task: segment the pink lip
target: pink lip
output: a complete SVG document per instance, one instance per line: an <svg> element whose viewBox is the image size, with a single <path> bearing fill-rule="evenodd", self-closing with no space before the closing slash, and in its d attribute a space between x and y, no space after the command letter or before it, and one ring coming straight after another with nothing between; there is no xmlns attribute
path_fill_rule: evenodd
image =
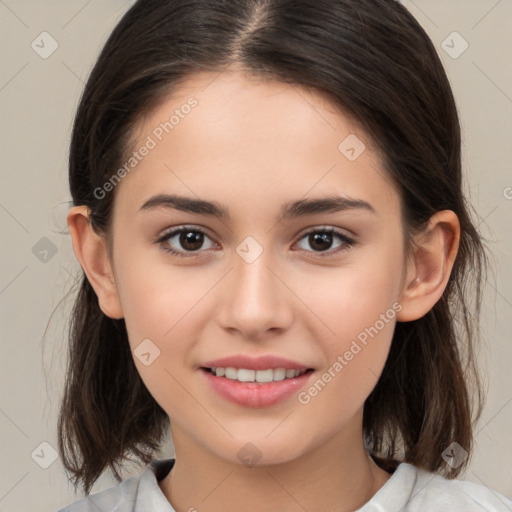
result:
<svg viewBox="0 0 512 512"><path fill-rule="evenodd" d="M200 368L199 371L205 378L210 387L217 393L224 398L238 405L255 408L264 408L275 404L289 397L300 390L306 383L314 372L307 372L297 377L268 383L246 382L241 382L223 377L218 377L207 370ZM215 361L213 367L224 366ZM248 366L239 366L233 365L233 367L243 368ZM210 366L210 362L205 366Z"/></svg>
<svg viewBox="0 0 512 512"><path fill-rule="evenodd" d="M230 367L241 369L241 368L259 370L283 368L286 369L294 369L305 370L309 368L309 367L297 362L272 355L267 355L254 358L243 355L235 355L214 360L203 363L200 367L214 368L221 367L225 368Z"/></svg>

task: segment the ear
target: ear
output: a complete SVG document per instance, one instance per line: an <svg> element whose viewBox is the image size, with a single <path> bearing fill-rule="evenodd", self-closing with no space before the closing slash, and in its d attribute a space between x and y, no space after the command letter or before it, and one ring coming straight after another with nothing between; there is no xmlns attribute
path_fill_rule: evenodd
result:
<svg viewBox="0 0 512 512"><path fill-rule="evenodd" d="M405 322L418 319L427 314L441 297L446 287L459 248L460 232L460 225L456 214L450 210L443 210L432 216L426 229L414 237L413 244L413 256L407 264L406 274L400 300L402 308L397 315L397 321Z"/></svg>
<svg viewBox="0 0 512 512"><path fill-rule="evenodd" d="M114 278L114 273L108 255L106 240L95 232L90 222L90 210L85 206L75 206L70 209L67 216L67 221L72 239L73 250L98 298L99 305L104 314L109 317L115 319L124 318Z"/></svg>

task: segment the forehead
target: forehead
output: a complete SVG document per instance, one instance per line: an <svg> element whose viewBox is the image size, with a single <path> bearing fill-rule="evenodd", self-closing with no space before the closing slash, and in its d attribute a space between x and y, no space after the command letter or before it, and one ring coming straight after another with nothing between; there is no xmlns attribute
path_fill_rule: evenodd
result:
<svg viewBox="0 0 512 512"><path fill-rule="evenodd" d="M285 201L310 195L337 194L352 196L392 207L398 200L396 191L381 162L373 143L356 122L318 91L280 82L260 79L237 72L195 74L179 84L165 100L141 120L134 132L133 152L147 148L117 187L119 207L137 209L151 193L179 193L209 199L220 197L239 200L240 206L275 204L276 209Z"/></svg>

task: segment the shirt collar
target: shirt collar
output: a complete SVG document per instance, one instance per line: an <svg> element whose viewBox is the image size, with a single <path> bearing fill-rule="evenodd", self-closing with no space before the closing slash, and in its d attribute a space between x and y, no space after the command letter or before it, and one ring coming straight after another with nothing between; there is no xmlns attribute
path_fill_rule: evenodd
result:
<svg viewBox="0 0 512 512"><path fill-rule="evenodd" d="M140 477L138 490L133 510L133 512L146 512L150 510L153 512L175 512L175 510L171 505L163 493L158 484L170 471L174 465L176 459L153 459L143 472Z"/></svg>

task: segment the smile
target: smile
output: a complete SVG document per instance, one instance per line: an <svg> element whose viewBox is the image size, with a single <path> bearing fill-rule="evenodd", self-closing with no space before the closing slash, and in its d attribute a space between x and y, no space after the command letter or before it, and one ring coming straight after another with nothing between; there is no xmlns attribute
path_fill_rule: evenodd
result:
<svg viewBox="0 0 512 512"><path fill-rule="evenodd" d="M199 367L200 373L206 385L218 396L239 406L254 408L260 408L269 407L290 398L304 388L314 373L314 369L295 369L271 368L259 370L229 367Z"/></svg>

